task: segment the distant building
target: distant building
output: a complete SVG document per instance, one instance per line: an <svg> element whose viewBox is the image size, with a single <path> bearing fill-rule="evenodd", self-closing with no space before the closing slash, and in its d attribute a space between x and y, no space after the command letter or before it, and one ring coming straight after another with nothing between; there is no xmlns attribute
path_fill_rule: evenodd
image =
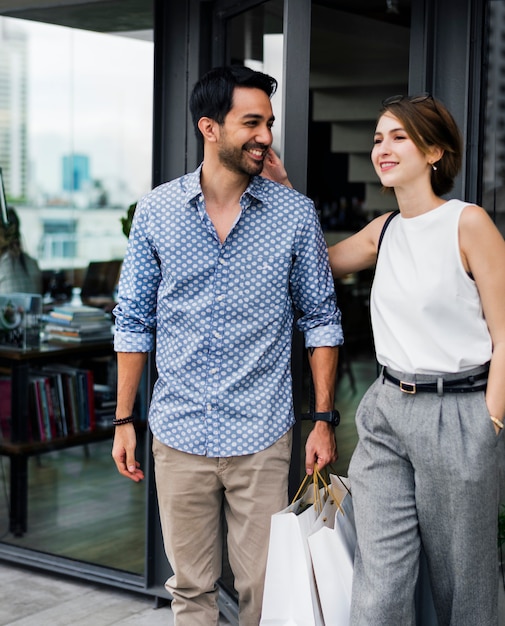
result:
<svg viewBox="0 0 505 626"><path fill-rule="evenodd" d="M63 157L63 187L64 191L78 191L82 190L86 183L91 182L89 163L89 156L77 154L72 154Z"/></svg>
<svg viewBox="0 0 505 626"><path fill-rule="evenodd" d="M26 35L2 19L0 27L0 164L2 170L6 192L9 198L24 199L27 194L27 47Z"/></svg>

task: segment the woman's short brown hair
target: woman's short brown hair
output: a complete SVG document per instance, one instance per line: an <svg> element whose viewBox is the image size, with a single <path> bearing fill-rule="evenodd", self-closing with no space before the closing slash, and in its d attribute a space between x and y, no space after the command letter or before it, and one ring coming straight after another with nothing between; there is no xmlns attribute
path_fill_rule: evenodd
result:
<svg viewBox="0 0 505 626"><path fill-rule="evenodd" d="M435 163L436 169L431 171L431 182L434 193L439 196L446 194L453 188L455 178L461 169L463 144L460 131L452 115L442 103L428 94L413 96L394 96L383 101L380 116L387 112L395 116L402 124L405 130L414 143L422 153L427 154L435 147L443 149L443 155L439 161Z"/></svg>

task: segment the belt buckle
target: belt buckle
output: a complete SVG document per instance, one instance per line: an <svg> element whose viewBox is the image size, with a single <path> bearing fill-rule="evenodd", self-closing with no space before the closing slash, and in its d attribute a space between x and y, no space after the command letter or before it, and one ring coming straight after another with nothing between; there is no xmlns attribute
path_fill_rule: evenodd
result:
<svg viewBox="0 0 505 626"><path fill-rule="evenodd" d="M399 385L400 389L403 393L412 394L416 394L416 383L408 382L404 381L400 381Z"/></svg>

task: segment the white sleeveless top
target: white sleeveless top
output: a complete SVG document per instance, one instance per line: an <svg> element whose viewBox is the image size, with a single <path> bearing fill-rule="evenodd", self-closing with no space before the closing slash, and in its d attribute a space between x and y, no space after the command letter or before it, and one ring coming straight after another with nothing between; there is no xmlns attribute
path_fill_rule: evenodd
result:
<svg viewBox="0 0 505 626"><path fill-rule="evenodd" d="M435 209L413 218L403 218L400 214L391 221L385 233L381 246L371 293L371 318L377 358L380 364L408 373L454 373L471 369L491 360L492 344L475 283L467 274L462 263L459 246L458 227L461 211L469 204L456 200L451 200Z"/></svg>

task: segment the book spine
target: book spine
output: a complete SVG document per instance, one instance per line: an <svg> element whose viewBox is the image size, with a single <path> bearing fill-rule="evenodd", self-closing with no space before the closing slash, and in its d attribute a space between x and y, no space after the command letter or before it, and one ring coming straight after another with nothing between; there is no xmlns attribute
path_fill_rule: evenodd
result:
<svg viewBox="0 0 505 626"><path fill-rule="evenodd" d="M64 393L62 377L61 373L56 373L54 374L60 409L60 416L61 422L62 436L67 436L68 432L66 410L65 397Z"/></svg>
<svg viewBox="0 0 505 626"><path fill-rule="evenodd" d="M78 432L76 413L77 409L76 406L73 377L71 373L67 372L63 374L63 377L65 393L67 425L67 430L69 434L74 434Z"/></svg>
<svg viewBox="0 0 505 626"><path fill-rule="evenodd" d="M96 428L96 414L95 409L94 386L94 378L92 370L87 370L87 391L88 405L89 423L89 427L90 431L94 431Z"/></svg>
<svg viewBox="0 0 505 626"><path fill-rule="evenodd" d="M30 425L29 441L42 441L42 436L40 426L39 409L38 405L35 381L31 380L28 386L28 402L30 418Z"/></svg>
<svg viewBox="0 0 505 626"><path fill-rule="evenodd" d="M46 392L45 379L41 377L37 379L37 383L39 390L39 396L41 401L43 421L45 433L45 440L51 440L52 438L48 401Z"/></svg>
<svg viewBox="0 0 505 626"><path fill-rule="evenodd" d="M40 441L46 441L46 433L44 421L42 401L39 387L38 380L34 378L31 383L34 390L35 410L37 429Z"/></svg>
<svg viewBox="0 0 505 626"><path fill-rule="evenodd" d="M41 381L44 386L44 393L46 401L48 413L48 417L50 436L51 438L55 438L58 434L57 429L55 412L50 384L49 377L45 376Z"/></svg>
<svg viewBox="0 0 505 626"><path fill-rule="evenodd" d="M87 390L86 373L81 370L76 373L77 390L79 425L79 430L83 432L88 431L88 421L89 417L87 403Z"/></svg>

